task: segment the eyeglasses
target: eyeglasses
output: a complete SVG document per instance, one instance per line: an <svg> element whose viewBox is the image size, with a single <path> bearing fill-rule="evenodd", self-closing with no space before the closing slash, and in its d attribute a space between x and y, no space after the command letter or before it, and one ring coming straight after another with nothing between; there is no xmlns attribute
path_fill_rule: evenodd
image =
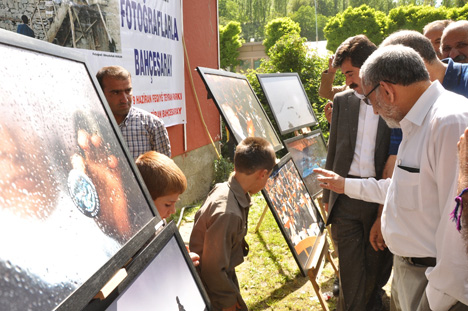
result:
<svg viewBox="0 0 468 311"><path fill-rule="evenodd" d="M364 96L364 101L367 105L371 105L369 98L368 98L370 94L371 94L380 86L380 82L379 84L375 85L372 90L365 95Z"/></svg>

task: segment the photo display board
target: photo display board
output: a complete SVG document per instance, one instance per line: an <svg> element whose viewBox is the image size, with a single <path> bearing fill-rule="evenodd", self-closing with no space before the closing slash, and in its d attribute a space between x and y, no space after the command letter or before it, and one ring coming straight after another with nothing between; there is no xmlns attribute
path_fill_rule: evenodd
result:
<svg viewBox="0 0 468 311"><path fill-rule="evenodd" d="M291 138L284 141L284 142L298 169L310 194L314 197L321 193L322 189L319 184L321 183L317 180L318 174L313 172L313 169L318 168L325 168L327 153L327 148L325 140L320 130L316 130L309 133Z"/></svg>
<svg viewBox="0 0 468 311"><path fill-rule="evenodd" d="M279 138L262 106L245 76L224 71L200 67L196 67L201 76L209 92L212 96L220 112L227 124L230 132L232 133L238 143L248 137L262 137L271 143L275 151L277 151L283 148L280 138Z"/></svg>
<svg viewBox="0 0 468 311"><path fill-rule="evenodd" d="M0 233L3 237L0 241L0 310L81 310L103 286L155 232L154 226L161 220L143 183L139 178L133 160L123 146L124 142L100 91L94 86L98 83L89 73L83 59L69 50L2 30L0 34L0 66L2 73L0 86L3 102L0 108L0 167Z"/></svg>
<svg viewBox="0 0 468 311"><path fill-rule="evenodd" d="M128 275L119 288L124 288L115 300L111 302L106 311L148 311L153 310L176 311L182 310L189 311L204 311L211 310L210 302L199 277L187 252L186 248L174 222L170 222L163 230L133 261L127 268Z"/></svg>
<svg viewBox="0 0 468 311"><path fill-rule="evenodd" d="M281 134L282 135L289 133L302 128L314 126L318 124L317 119L312 108L299 76L297 73L279 73L275 74L256 74L274 116Z"/></svg>
<svg viewBox="0 0 468 311"><path fill-rule="evenodd" d="M307 190L299 173L290 155L291 154L287 154L274 169L264 189L262 192L292 252L294 257L300 268L303 275L306 276L313 249L318 235L323 231L324 223L322 218L319 212Z"/></svg>

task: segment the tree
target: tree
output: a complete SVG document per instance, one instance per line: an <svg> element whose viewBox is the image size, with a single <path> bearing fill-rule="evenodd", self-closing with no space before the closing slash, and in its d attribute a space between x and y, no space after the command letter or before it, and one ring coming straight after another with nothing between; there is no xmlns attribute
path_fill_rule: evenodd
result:
<svg viewBox="0 0 468 311"><path fill-rule="evenodd" d="M429 23L436 20L447 19L448 17L449 10L444 7L436 8L429 6L421 6L410 5L406 6L402 6L392 9L389 13L389 18L386 33L389 34L401 29L415 30L421 33L424 26Z"/></svg>
<svg viewBox="0 0 468 311"><path fill-rule="evenodd" d="M364 34L373 42L377 45L384 40L384 32L387 22L385 14L379 11L374 10L366 5L363 5L358 8L347 8L344 12L333 17L329 20L324 29L324 34L328 41L327 44L327 49L334 51L343 41L349 37L360 34Z"/></svg>
<svg viewBox="0 0 468 311"><path fill-rule="evenodd" d="M235 68L240 62L238 59L239 53L238 49L241 47L244 41L240 37L241 31L241 27L239 22L233 22L231 21L225 26L220 25L219 28L220 52L220 67L224 69L231 69L233 72Z"/></svg>
<svg viewBox="0 0 468 311"><path fill-rule="evenodd" d="M232 21L236 21L238 17L237 14L239 6L235 0L219 0L218 5L218 12L220 20L221 25L222 24L227 24L227 22ZM224 21L224 23L222 22L221 21Z"/></svg>
<svg viewBox="0 0 468 311"><path fill-rule="evenodd" d="M302 37L306 37L309 41L314 41L316 37L316 24L315 9L310 6L302 6L299 10L295 12L291 15L291 19L299 24L301 30L300 34ZM323 29L328 19L324 16L319 14L317 16L318 36L319 40L324 40Z"/></svg>
<svg viewBox="0 0 468 311"><path fill-rule="evenodd" d="M301 30L299 24L295 22L288 17L278 18L273 20L266 25L265 30L265 39L262 44L265 46L265 50L267 54L269 50L283 35L288 34L295 34L299 35Z"/></svg>

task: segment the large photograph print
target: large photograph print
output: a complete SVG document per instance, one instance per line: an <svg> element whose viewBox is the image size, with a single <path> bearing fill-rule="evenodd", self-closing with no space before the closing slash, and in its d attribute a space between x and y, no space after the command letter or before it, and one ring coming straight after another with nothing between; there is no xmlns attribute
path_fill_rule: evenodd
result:
<svg viewBox="0 0 468 311"><path fill-rule="evenodd" d="M159 218L149 201L131 166L128 158L90 77L84 63L67 58L24 49L0 43L0 64L2 71L0 90L2 97L0 128L0 236L0 310L52 310L94 275L136 235L148 224ZM102 276L94 284L104 284L109 280ZM36 44L43 48L51 45L41 43ZM52 52L60 49L52 46Z"/></svg>
<svg viewBox="0 0 468 311"><path fill-rule="evenodd" d="M301 175L310 194L314 197L322 192L322 188L320 186L320 182L317 180L318 174L313 171L316 168L325 168L327 153L327 147L323 136L320 130L316 130L307 134L298 136L285 140L284 142L296 165Z"/></svg>
<svg viewBox="0 0 468 311"><path fill-rule="evenodd" d="M289 154L282 158L278 166L273 172L268 180L263 192L267 202L304 276L305 276L317 236L323 231L324 223L319 212L307 190L296 167L290 155Z"/></svg>
<svg viewBox="0 0 468 311"><path fill-rule="evenodd" d="M127 279L131 279L130 284L125 284L125 290L112 303L106 310L111 311L150 311L154 310L175 311L207 311L210 307L209 299L190 259L175 224L171 222L157 238L150 242L148 246L137 256L132 264L127 269L129 273Z"/></svg>
<svg viewBox="0 0 468 311"><path fill-rule="evenodd" d="M296 73L279 73L275 74L256 74L274 116L281 134L283 135L305 127L311 127L318 123L313 110L298 74Z"/></svg>
<svg viewBox="0 0 468 311"><path fill-rule="evenodd" d="M245 76L219 70L197 67L197 69L201 75L209 91L213 96L215 102L228 125L230 131L233 135L238 143L247 137L262 137L271 143L276 152L284 147L249 83Z"/></svg>

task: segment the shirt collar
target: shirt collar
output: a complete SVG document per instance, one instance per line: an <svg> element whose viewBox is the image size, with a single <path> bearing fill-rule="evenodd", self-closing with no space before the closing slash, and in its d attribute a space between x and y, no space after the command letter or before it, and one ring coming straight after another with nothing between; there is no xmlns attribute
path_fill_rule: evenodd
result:
<svg viewBox="0 0 468 311"><path fill-rule="evenodd" d="M228 180L228 185L231 190L236 198L239 204L242 208L247 208L251 206L252 204L250 195L247 193L245 193L240 184L234 177L234 175L231 175Z"/></svg>
<svg viewBox="0 0 468 311"><path fill-rule="evenodd" d="M433 82L419 98L410 110L406 115L402 121L407 121L419 126L423 123L424 119L434 103L443 91L445 90L438 80Z"/></svg>
<svg viewBox="0 0 468 311"><path fill-rule="evenodd" d="M128 121L130 117L131 117L134 110L134 108L132 104L130 108L130 109L127 115L124 119L119 126L127 126Z"/></svg>

